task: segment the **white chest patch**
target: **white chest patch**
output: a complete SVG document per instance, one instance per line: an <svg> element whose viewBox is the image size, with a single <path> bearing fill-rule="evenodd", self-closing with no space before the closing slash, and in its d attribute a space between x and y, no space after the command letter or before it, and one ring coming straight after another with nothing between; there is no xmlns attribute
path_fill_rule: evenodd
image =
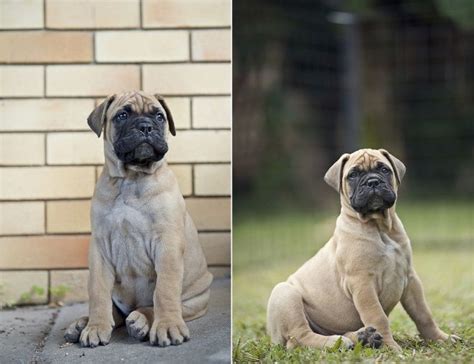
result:
<svg viewBox="0 0 474 364"><path fill-rule="evenodd" d="M380 261L379 277L377 282L379 298L382 306L386 312L391 311L395 305L399 302L407 285L410 265L410 258L409 253L400 246L397 242L393 241L390 237L385 234L381 235L383 244L381 248L382 258Z"/></svg>

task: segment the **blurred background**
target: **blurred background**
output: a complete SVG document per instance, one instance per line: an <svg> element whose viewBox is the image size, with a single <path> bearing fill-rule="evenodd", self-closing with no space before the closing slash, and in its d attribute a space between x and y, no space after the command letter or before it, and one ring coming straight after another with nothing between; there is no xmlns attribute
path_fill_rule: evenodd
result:
<svg viewBox="0 0 474 364"><path fill-rule="evenodd" d="M430 275L434 290L442 278L431 272L445 265L457 290L473 290L474 112L474 2L467 0L391 0L249 1L234 1L233 106L233 248L235 340L263 335L265 304L273 285L283 280L321 247L331 236L339 207L339 197L323 180L324 173L341 154L363 147L387 149L407 165L407 173L401 187L398 212L410 235L415 252L415 262L427 269L421 272L430 288ZM472 316L472 303L466 306Z"/></svg>

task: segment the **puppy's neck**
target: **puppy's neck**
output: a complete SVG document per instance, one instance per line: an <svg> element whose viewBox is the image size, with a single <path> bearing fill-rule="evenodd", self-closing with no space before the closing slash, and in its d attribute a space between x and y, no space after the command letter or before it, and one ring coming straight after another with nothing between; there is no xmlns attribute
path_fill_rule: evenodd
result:
<svg viewBox="0 0 474 364"><path fill-rule="evenodd" d="M361 214L354 210L346 198L341 194L341 215L346 217L352 220L362 224L376 224L379 230L389 233L392 231L394 219L396 215L395 210L395 204L390 208L380 212L376 212L365 214Z"/></svg>

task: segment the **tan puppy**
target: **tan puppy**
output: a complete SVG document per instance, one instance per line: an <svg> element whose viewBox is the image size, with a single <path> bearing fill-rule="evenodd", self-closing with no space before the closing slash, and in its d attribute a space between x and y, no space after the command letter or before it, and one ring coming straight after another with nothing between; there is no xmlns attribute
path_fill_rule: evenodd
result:
<svg viewBox="0 0 474 364"><path fill-rule="evenodd" d="M423 338L427 340L459 339L442 332L434 321L425 299L421 283L412 265L412 255L410 241L395 211L395 204L398 187L405 173L405 165L385 150L362 149L351 154L344 154L328 171L325 176L326 182L340 193L341 209L333 236L318 253L309 260L284 282L275 286L268 301L267 320L267 330L273 342L291 348L298 345L319 348L333 346L339 338L349 348L359 341L373 347L380 347L383 343L396 350L401 349L393 338L389 326L388 315L399 301L415 323Z"/></svg>
<svg viewBox="0 0 474 364"><path fill-rule="evenodd" d="M209 272L194 223L188 213L176 179L163 157L168 150L167 139L168 125L171 133L175 136L175 129L171 113L162 98L141 92L130 92L110 96L92 112L88 119L91 129L99 136L104 129L105 165L97 183L92 202L91 216L92 234L89 250L89 317L84 317L73 323L65 333L65 340L92 347L109 342L113 328L121 325L125 322L130 335L138 339L149 337L150 344L162 346L177 345L189 339L189 332L185 322L204 315L207 307L212 276Z"/></svg>

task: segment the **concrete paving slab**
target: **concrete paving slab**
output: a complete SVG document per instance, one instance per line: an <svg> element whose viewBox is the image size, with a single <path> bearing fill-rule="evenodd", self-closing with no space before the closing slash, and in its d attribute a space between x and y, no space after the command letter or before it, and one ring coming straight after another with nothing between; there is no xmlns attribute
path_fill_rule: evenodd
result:
<svg viewBox="0 0 474 364"><path fill-rule="evenodd" d="M44 339L50 331L55 319L59 312L59 309L51 309L44 306L33 306L35 307L22 308L0 311L0 363L11 363L20 364L33 362L38 359L44 344Z"/></svg>
<svg viewBox="0 0 474 364"><path fill-rule="evenodd" d="M191 335L191 340L181 345L164 348L150 346L148 342L141 342L129 337L124 327L117 329L112 335L111 342L106 346L100 346L96 348L83 348L78 344L66 345L63 337L64 331L70 323L79 317L87 314L87 304L70 306L62 309L46 342L41 357L46 363L98 363L102 362L113 363L135 362L140 363L198 363L214 362L226 363L230 362L230 279L220 279L214 281L211 291L211 298L208 313L203 317L188 323Z"/></svg>
<svg viewBox="0 0 474 364"><path fill-rule="evenodd" d="M78 344L66 344L63 337L64 331L70 323L79 317L87 314L88 308L87 304L78 304L64 307L59 310L44 309L33 309L10 311L21 313L9 316L9 311L0 312L1 327L9 328L8 341L0 340L0 363L28 363L32 362L45 363L222 363L229 363L231 356L230 289L230 279L216 279L211 288L211 298L208 312L204 317L187 323L191 334L191 340L181 345L164 348L150 346L148 342L141 342L129 337L124 327L118 329L113 332L111 342L106 346L100 346L96 348L83 348ZM25 318L24 322L32 322L23 327L16 321L15 317ZM8 325L5 319L8 315Z"/></svg>

